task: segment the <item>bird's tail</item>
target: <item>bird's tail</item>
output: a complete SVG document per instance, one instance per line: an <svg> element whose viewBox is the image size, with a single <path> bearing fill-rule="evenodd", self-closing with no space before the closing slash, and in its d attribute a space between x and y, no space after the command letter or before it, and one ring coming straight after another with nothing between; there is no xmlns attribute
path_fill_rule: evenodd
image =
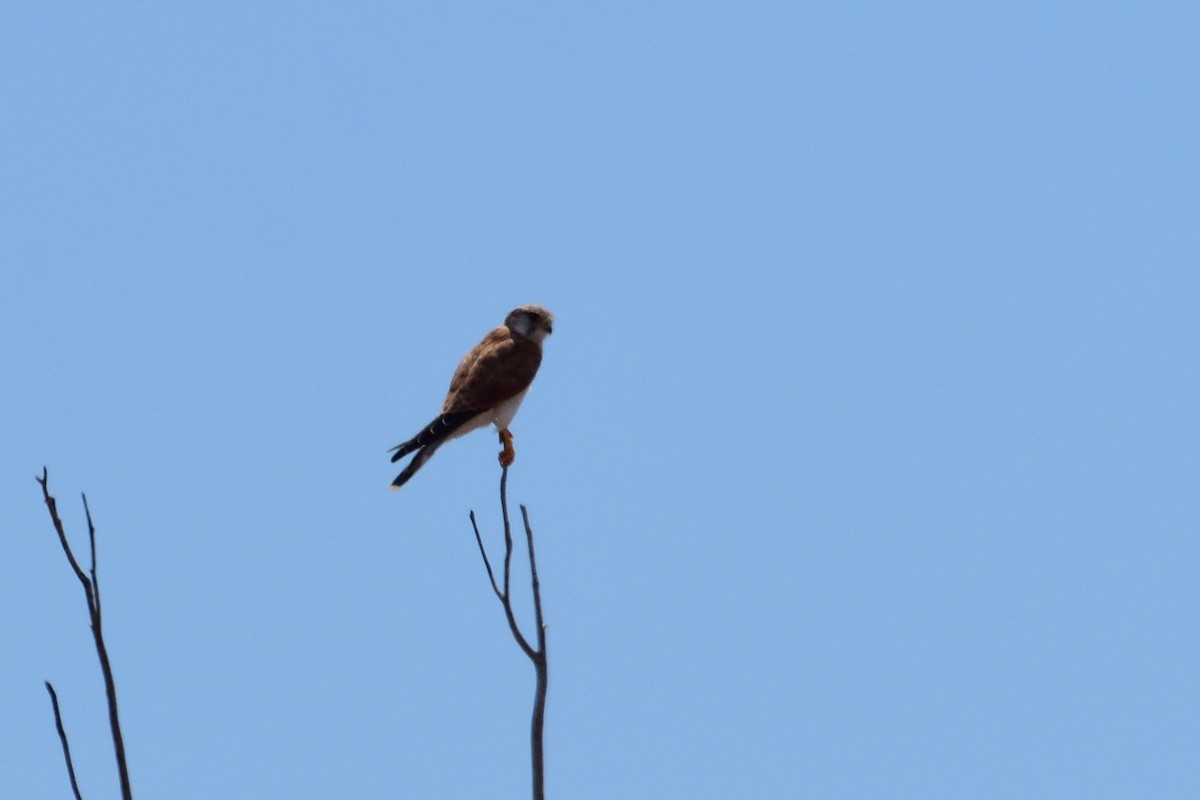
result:
<svg viewBox="0 0 1200 800"><path fill-rule="evenodd" d="M392 448L388 451L393 453L391 459L393 463L414 451L434 443L441 443L451 436L455 431L479 413L478 411L461 411L441 414L411 439Z"/></svg>
<svg viewBox="0 0 1200 800"><path fill-rule="evenodd" d="M444 442L465 424L481 412L475 411L462 411L441 414L413 438L391 449L393 453L391 459L393 463L412 452L416 451L414 458L394 480L391 485L391 490L396 490L406 483L424 464Z"/></svg>
<svg viewBox="0 0 1200 800"><path fill-rule="evenodd" d="M393 481L389 489L395 491L405 484L428 460L440 446L442 442L432 443L419 449L413 459Z"/></svg>

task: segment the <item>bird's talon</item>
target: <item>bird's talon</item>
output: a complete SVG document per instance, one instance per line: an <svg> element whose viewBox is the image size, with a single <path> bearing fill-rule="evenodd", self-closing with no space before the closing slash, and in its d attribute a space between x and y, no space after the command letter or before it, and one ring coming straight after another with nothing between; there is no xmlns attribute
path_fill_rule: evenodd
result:
<svg viewBox="0 0 1200 800"><path fill-rule="evenodd" d="M504 467L510 466L515 459L515 451L513 447L513 437L509 431L504 430L499 432L499 439L503 445L503 449L498 456L499 463Z"/></svg>

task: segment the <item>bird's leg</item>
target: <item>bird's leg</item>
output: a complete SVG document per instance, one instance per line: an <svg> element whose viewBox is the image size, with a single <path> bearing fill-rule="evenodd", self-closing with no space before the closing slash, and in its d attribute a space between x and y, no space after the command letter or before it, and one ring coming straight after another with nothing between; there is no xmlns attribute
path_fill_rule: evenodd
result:
<svg viewBox="0 0 1200 800"><path fill-rule="evenodd" d="M503 446L503 450L498 454L499 461L502 466L507 467L511 465L515 459L515 451L513 448L513 437L509 430L505 429L499 431L499 440Z"/></svg>

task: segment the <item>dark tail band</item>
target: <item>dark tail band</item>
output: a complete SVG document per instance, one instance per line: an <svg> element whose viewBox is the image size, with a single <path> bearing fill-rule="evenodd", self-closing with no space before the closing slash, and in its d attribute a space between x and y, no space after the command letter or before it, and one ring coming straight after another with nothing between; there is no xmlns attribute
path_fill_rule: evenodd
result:
<svg viewBox="0 0 1200 800"><path fill-rule="evenodd" d="M479 413L478 411L458 411L439 415L434 420L411 439L390 449L394 452L391 458L393 463L414 451L432 444L442 442L455 431Z"/></svg>
<svg viewBox="0 0 1200 800"><path fill-rule="evenodd" d="M393 491L404 485L424 464L434 453L439 448L441 443L431 444L419 449L416 455L400 474L395 478L390 487Z"/></svg>
<svg viewBox="0 0 1200 800"><path fill-rule="evenodd" d="M479 411L461 411L441 414L413 438L393 448L392 463L413 452L417 454L392 483L391 488L395 490L402 486L413 476L448 438L464 425L480 413Z"/></svg>

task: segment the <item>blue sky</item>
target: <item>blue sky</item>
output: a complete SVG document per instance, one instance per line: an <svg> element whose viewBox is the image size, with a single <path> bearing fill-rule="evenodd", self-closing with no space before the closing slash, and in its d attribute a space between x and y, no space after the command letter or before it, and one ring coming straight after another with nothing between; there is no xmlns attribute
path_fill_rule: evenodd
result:
<svg viewBox="0 0 1200 800"><path fill-rule="evenodd" d="M68 788L42 680L57 684L86 794L116 793L100 684L79 590L55 543L33 478L45 464L76 543L85 542L78 492L87 491L98 527L107 619L135 794L148 797L525 797L533 672L510 638L477 554L466 513L475 508L495 553L499 541L495 436L479 432L447 446L397 495L385 451L434 415L458 358L515 305L538 301L558 316L541 372L516 421L510 500L528 505L536 532L550 651L546 786L551 797L1188 798L1200 784L1198 408L1200 16L1184 4L686 4L399 7L346 3L321 7L275 4L9 5L0 28L0 245L5 269L0 304L0 605L3 796L60 798Z"/></svg>

